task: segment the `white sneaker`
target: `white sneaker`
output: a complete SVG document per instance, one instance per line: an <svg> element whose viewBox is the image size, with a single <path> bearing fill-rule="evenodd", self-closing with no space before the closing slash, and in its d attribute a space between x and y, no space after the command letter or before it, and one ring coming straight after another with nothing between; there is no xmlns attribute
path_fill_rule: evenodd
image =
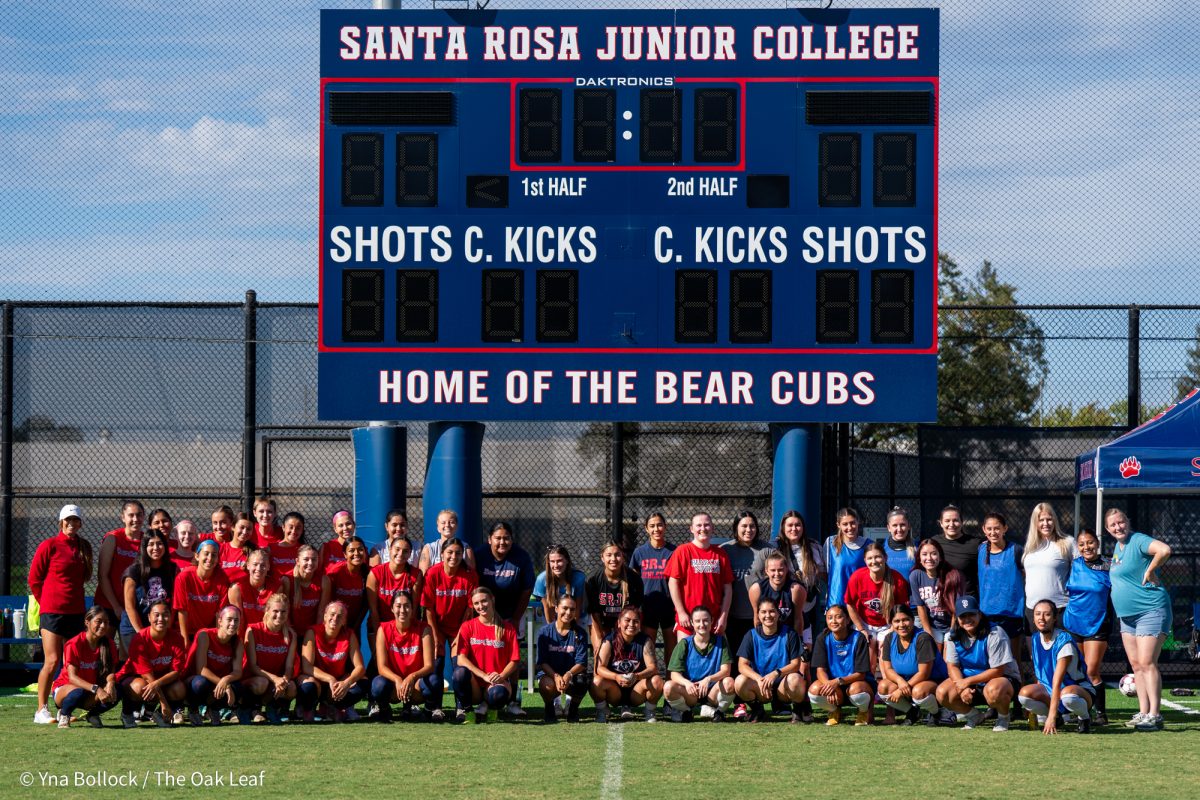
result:
<svg viewBox="0 0 1200 800"><path fill-rule="evenodd" d="M984 719L985 712L980 709L972 709L966 716L964 723L964 730L972 730Z"/></svg>
<svg viewBox="0 0 1200 800"><path fill-rule="evenodd" d="M57 716L57 727L61 729L70 727L71 717L65 713L59 712Z"/></svg>
<svg viewBox="0 0 1200 800"><path fill-rule="evenodd" d="M1135 713L1132 718L1125 722L1125 727L1130 728L1134 728L1143 721L1149 715L1139 712Z"/></svg>
<svg viewBox="0 0 1200 800"><path fill-rule="evenodd" d="M701 705L699 712L700 719L711 719L714 715L716 709L712 706L706 703Z"/></svg>
<svg viewBox="0 0 1200 800"><path fill-rule="evenodd" d="M993 732L1007 732L1010 728L1010 718L1007 714L1003 716L998 716L995 724L992 728Z"/></svg>
<svg viewBox="0 0 1200 800"><path fill-rule="evenodd" d="M505 709L508 715L515 717L523 718L527 716L527 712L523 708L520 703L513 701Z"/></svg>
<svg viewBox="0 0 1200 800"><path fill-rule="evenodd" d="M567 695L561 695L554 701L554 712L557 718L564 718L567 714L569 707L569 700Z"/></svg>
<svg viewBox="0 0 1200 800"><path fill-rule="evenodd" d="M37 724L53 724L56 720L54 715L48 710L47 706L43 706L38 709L34 716L34 722Z"/></svg>
<svg viewBox="0 0 1200 800"><path fill-rule="evenodd" d="M619 717L623 720L630 720L634 719L634 714L629 706L621 706Z"/></svg>

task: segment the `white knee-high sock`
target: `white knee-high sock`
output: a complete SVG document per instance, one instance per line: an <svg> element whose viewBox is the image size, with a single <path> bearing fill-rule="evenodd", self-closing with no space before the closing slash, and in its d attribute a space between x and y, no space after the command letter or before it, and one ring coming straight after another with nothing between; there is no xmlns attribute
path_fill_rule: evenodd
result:
<svg viewBox="0 0 1200 800"><path fill-rule="evenodd" d="M668 699L668 704L674 709L681 712L687 711L688 707L684 697L678 697L673 699Z"/></svg>
<svg viewBox="0 0 1200 800"><path fill-rule="evenodd" d="M870 705L873 698L872 697L871 693L857 693L850 695L850 702L860 710L865 709Z"/></svg>
<svg viewBox="0 0 1200 800"><path fill-rule="evenodd" d="M1090 715L1085 698L1074 694L1064 694L1061 699L1062 704L1072 713L1081 719L1089 719Z"/></svg>
<svg viewBox="0 0 1200 800"><path fill-rule="evenodd" d="M1019 700L1021 704L1026 710L1038 715L1043 716L1048 715L1049 711L1048 705L1043 701L1033 698L1023 696L1019 696Z"/></svg>
<svg viewBox="0 0 1200 800"><path fill-rule="evenodd" d="M718 709L724 712L729 709L733 702L735 695L718 690L717 699L717 703Z"/></svg>
<svg viewBox="0 0 1200 800"><path fill-rule="evenodd" d="M912 708L913 704L909 698L903 697L894 702L885 698L885 704L891 707L902 713L907 713Z"/></svg>
<svg viewBox="0 0 1200 800"><path fill-rule="evenodd" d="M938 704L935 695L931 693L916 702L916 705L924 711L932 714L938 710Z"/></svg>
<svg viewBox="0 0 1200 800"><path fill-rule="evenodd" d="M835 709L834 703L827 697L819 695L810 694L808 696L810 703L817 708L827 712Z"/></svg>

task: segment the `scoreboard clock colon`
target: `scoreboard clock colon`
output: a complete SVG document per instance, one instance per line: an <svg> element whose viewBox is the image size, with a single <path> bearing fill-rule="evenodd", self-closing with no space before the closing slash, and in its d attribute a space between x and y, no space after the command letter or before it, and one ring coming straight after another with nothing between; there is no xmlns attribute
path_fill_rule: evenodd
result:
<svg viewBox="0 0 1200 800"><path fill-rule="evenodd" d="M524 419L848 421L933 419L936 407L936 274L938 15L934 10L848 11L640 11L321 12L319 414L326 419Z"/></svg>

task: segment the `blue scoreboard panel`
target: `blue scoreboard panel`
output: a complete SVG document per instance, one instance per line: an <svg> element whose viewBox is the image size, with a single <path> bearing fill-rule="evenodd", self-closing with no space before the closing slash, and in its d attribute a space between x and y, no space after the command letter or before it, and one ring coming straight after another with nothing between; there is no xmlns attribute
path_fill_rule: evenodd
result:
<svg viewBox="0 0 1200 800"><path fill-rule="evenodd" d="M322 419L789 421L922 421L936 418L936 259L938 91L938 12L911 9L868 11L323 11L321 16L319 413Z"/></svg>

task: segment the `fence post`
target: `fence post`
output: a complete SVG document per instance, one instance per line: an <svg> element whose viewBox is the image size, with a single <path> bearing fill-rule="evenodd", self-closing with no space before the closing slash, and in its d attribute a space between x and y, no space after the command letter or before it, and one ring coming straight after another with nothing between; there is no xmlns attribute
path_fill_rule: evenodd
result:
<svg viewBox="0 0 1200 800"><path fill-rule="evenodd" d="M255 493L256 461L256 392L257 344L256 292L250 289L245 295L244 312L244 377L243 462L241 486L241 496L242 508L247 511L252 510Z"/></svg>
<svg viewBox="0 0 1200 800"><path fill-rule="evenodd" d="M0 369L3 373L3 382L0 388L0 527L0 538L0 594L11 595L12 536L13 516L13 401L14 383L13 372L14 354L13 331L13 303L4 303L0 335L2 339L2 354L0 358Z"/></svg>
<svg viewBox="0 0 1200 800"><path fill-rule="evenodd" d="M1137 427L1140 423L1141 392L1140 387L1140 307L1136 305L1131 305L1128 311L1128 378L1127 399L1128 403L1127 420L1127 427L1131 429Z"/></svg>
<svg viewBox="0 0 1200 800"><path fill-rule="evenodd" d="M624 542L624 446L623 423L615 421L612 425L611 438L610 479L610 497L609 499L612 541Z"/></svg>

